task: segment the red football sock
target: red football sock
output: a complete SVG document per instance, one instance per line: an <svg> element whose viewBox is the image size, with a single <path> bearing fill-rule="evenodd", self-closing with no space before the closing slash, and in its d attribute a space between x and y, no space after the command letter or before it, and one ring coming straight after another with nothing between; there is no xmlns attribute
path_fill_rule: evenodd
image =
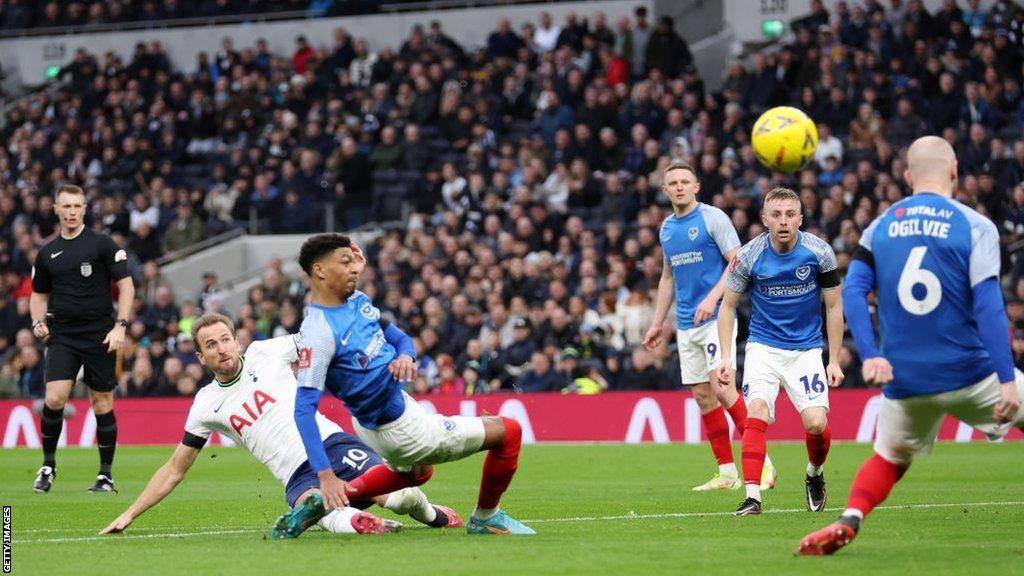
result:
<svg viewBox="0 0 1024 576"><path fill-rule="evenodd" d="M818 434L806 433L805 440L809 463L815 466L819 466L823 465L827 457L830 446L831 436L830 428L826 425L822 432Z"/></svg>
<svg viewBox="0 0 1024 576"><path fill-rule="evenodd" d="M360 476L348 483L347 496L351 499L365 499L380 495L386 494L406 488L423 484L432 476L433 469L428 467L427 472L419 476L414 476L410 474L401 474L392 470L385 465L380 464L370 468Z"/></svg>
<svg viewBox="0 0 1024 576"><path fill-rule="evenodd" d="M492 509L497 508L501 497L508 487L518 467L518 456L520 451L522 431L520 424L511 418L501 417L505 427L505 435L501 444L490 449L485 459L477 505L478 509Z"/></svg>
<svg viewBox="0 0 1024 576"><path fill-rule="evenodd" d="M742 460L743 476L745 484L760 484L766 451L766 432L768 424L765 420L751 417L746 419L746 426L743 434L742 447Z"/></svg>
<svg viewBox="0 0 1024 576"><path fill-rule="evenodd" d="M701 416L705 427L712 450L719 465L729 464L734 462L729 434L729 427L725 415L725 411L720 405L713 410Z"/></svg>
<svg viewBox="0 0 1024 576"><path fill-rule="evenodd" d="M908 468L908 465L897 465L886 460L876 453L864 463L859 470L852 484L846 507L861 511L866 516L875 507L886 499L895 483L899 481Z"/></svg>
<svg viewBox="0 0 1024 576"><path fill-rule="evenodd" d="M742 395L738 395L736 400L730 407L726 408L740 434L742 435L746 426L747 410L744 397Z"/></svg>

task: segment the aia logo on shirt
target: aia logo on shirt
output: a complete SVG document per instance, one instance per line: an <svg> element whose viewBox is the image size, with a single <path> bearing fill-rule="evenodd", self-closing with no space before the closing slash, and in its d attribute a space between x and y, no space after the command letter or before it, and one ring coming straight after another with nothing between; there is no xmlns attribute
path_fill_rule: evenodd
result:
<svg viewBox="0 0 1024 576"><path fill-rule="evenodd" d="M303 347L298 350L298 369L308 369L311 365L311 357L312 353L311 348L307 347Z"/></svg>

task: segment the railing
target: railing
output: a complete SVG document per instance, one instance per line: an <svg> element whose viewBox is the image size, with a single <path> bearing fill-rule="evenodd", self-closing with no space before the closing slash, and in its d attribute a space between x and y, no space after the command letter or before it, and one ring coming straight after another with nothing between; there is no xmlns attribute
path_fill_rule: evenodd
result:
<svg viewBox="0 0 1024 576"><path fill-rule="evenodd" d="M554 3L560 0L425 0L409 2L397 2L381 4L380 11L386 13L390 13L414 11L425 11L481 7L487 7L507 5L536 4Z"/></svg>
<svg viewBox="0 0 1024 576"><path fill-rule="evenodd" d="M157 259L156 263L161 266L177 261L206 249L223 243L238 237L246 235L245 229L241 227L237 227L215 236L206 239L181 249L164 255Z"/></svg>
<svg viewBox="0 0 1024 576"><path fill-rule="evenodd" d="M212 17L180 18L151 21L94 24L74 26L42 27L8 30L0 30L0 39L25 37L81 34L185 27L216 26L232 24L302 19L318 17L319 13L306 10L290 11L228 15Z"/></svg>
<svg viewBox="0 0 1024 576"><path fill-rule="evenodd" d="M208 17L176 18L151 21L143 21L78 25L74 26L41 27L7 30L0 30L0 40L13 38L43 36L56 36L78 34L91 34L109 32L189 27L212 26L247 23L319 18L324 16L324 11L309 9L274 12L239 14ZM405 2L399 0L373 7L368 5L362 14L407 12L510 5L554 3L562 0L429 0Z"/></svg>

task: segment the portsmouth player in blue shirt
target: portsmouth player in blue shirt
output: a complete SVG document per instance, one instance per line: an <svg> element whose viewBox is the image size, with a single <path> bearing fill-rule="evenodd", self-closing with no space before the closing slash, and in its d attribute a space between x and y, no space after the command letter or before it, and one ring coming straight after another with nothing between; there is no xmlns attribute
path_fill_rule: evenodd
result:
<svg viewBox="0 0 1024 576"><path fill-rule="evenodd" d="M826 500L823 466L829 450L831 435L827 424L828 388L839 386L844 378L838 362L844 328L838 267L834 251L828 243L815 236L798 231L802 221L801 202L794 191L776 187L765 196L761 219L769 230L744 246L730 264L726 293L720 310L718 323L723 359L717 376L728 383L732 376L730 361L736 308L740 295L749 289L753 306L746 349L743 391L749 411L742 442L743 472L747 496L736 512L737 516L761 514L760 480L766 447L766 428L774 419L775 402L781 385L800 414L805 428L808 457L806 480L807 507L812 511L823 511ZM822 361L821 299L825 302L829 356L829 364L825 368Z"/></svg>
<svg viewBox="0 0 1024 576"><path fill-rule="evenodd" d="M531 530L499 509L499 501L517 469L522 427L515 420L503 417L473 417L430 415L403 391L402 382L411 380L415 373L415 351L411 339L395 326L380 320L380 312L365 294L355 289L366 260L346 235L322 234L309 238L300 249L299 263L310 279L312 299L300 332L298 387L294 415L311 468L318 476L324 506L329 509L345 507L351 497L361 499L424 483L432 473L432 465L460 459L482 450L487 450L477 506L465 527L470 534L535 534ZM356 434L388 462L387 466L376 466L361 477L358 490L339 478L332 471L315 417L318 404L325 391L340 399L351 413Z"/></svg>
<svg viewBox="0 0 1024 576"><path fill-rule="evenodd" d="M958 181L956 156L951 146L942 138L930 136L917 139L907 151L908 169L903 175L915 194L891 206L864 231L844 288L845 311L863 363L864 380L883 385L883 398L878 417L873 456L863 464L853 482L845 510L838 521L803 538L797 551L804 555L830 555L854 539L865 516L886 498L916 455L929 453L946 413L987 433L993 440L1001 437L1013 426L1024 428L1020 399L1024 392L1024 375L1015 370L1008 339L1008 326L998 277L1000 264L999 235L993 222L951 198ZM876 292L882 347L877 347L867 301L870 292Z"/></svg>
<svg viewBox="0 0 1024 576"><path fill-rule="evenodd" d="M662 344L662 326L674 301L676 309L676 331L682 384L691 386L714 455L718 464L718 472L707 482L692 489L698 491L740 488L741 484L733 457L729 427L725 414L727 410L742 435L747 415L746 403L733 386L720 386L714 377L721 355L717 325L718 307L725 288L726 266L739 251L740 241L729 217L719 209L696 201L701 186L693 168L685 163L673 163L665 168L663 191L672 204L673 214L664 221L659 235L664 257L663 267L651 325L645 337L644 346L651 351ZM766 459L761 486L767 490L775 485L774 467ZM731 361L735 365L735 351Z"/></svg>

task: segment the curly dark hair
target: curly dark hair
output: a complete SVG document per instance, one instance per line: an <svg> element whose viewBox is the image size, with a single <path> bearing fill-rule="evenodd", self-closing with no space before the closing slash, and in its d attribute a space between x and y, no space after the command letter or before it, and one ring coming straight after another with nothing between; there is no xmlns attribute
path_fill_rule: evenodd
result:
<svg viewBox="0 0 1024 576"><path fill-rule="evenodd" d="M311 276L311 269L314 263L324 256L339 248L352 247L352 240L346 235L335 233L325 233L313 236L306 240L301 247L299 255L299 265L306 274Z"/></svg>

